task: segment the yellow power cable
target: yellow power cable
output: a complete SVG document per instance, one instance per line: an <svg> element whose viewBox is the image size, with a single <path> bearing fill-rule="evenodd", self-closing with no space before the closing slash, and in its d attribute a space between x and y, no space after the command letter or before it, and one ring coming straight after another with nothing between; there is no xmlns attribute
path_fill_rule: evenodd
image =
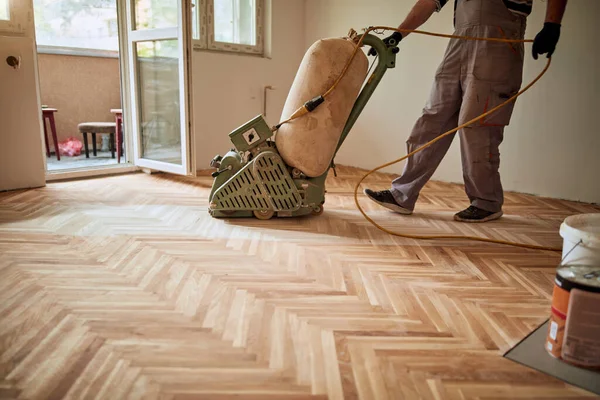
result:
<svg viewBox="0 0 600 400"><path fill-rule="evenodd" d="M357 207L365 219L380 230L391 235L406 238L421 240L456 239L462 239L506 245L531 249L561 252L563 248L548 247L495 239L464 235L414 235L395 232L381 226L366 214L358 200L358 192L363 181L372 174L382 169L398 163L429 147L443 138L479 121L514 101L538 82L547 71L552 59L548 58L547 64L538 76L522 89L503 103L459 126L446 132L417 149L398 159L387 163L373 169L363 176L357 183L354 190L354 199ZM514 39L475 37L435 33L426 31L401 29L383 26L369 27L358 41L352 55L334 84L322 95L325 99L337 86L346 73L354 58L361 46L365 36L370 32L376 30L380 31L391 30L403 33L414 33L438 37L466 40L491 41L506 43L526 43L534 41L527 39ZM302 111L302 106L287 120L280 123L278 127L307 113L307 110Z"/></svg>

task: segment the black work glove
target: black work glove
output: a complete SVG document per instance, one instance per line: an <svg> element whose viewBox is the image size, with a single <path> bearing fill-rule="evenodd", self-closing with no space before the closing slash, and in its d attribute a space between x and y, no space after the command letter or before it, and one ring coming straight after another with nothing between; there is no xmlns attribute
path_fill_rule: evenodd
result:
<svg viewBox="0 0 600 400"><path fill-rule="evenodd" d="M394 31L391 35L383 39L384 44L388 46L389 47L393 47L398 45L402 39L403 38L401 33L396 31ZM367 54L373 56L377 55L377 50L376 52L375 48L371 48Z"/></svg>
<svg viewBox="0 0 600 400"><path fill-rule="evenodd" d="M539 54L548 53L546 58L550 58L554 51L560 36L561 25L557 23L545 22L543 28L536 36L533 43L532 52L533 58L537 60Z"/></svg>

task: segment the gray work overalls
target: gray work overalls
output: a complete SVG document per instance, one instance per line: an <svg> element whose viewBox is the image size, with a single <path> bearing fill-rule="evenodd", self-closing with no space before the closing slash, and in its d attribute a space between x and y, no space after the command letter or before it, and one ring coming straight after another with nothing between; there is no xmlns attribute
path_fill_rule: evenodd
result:
<svg viewBox="0 0 600 400"><path fill-rule="evenodd" d="M430 96L407 141L407 151L411 152L445 132L480 115L498 105L517 92L521 88L524 56L524 47L522 43L512 44L507 43L451 39L441 64L437 70ZM500 211L503 204L503 191L498 170L500 161L499 146L503 139L504 128L509 122L514 106L513 102L485 119L459 132L465 190L473 206L492 212ZM455 16L455 35L523 39L526 26L526 17L513 14L504 4L502 0L457 0ZM405 208L412 210L423 187L433 174L450 146L454 135L450 135L407 160L402 176L393 181L391 191L398 203Z"/></svg>

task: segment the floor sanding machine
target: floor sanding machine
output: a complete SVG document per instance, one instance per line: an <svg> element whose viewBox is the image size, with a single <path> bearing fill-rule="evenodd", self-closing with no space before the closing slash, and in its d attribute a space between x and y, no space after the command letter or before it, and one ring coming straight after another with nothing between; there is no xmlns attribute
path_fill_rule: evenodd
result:
<svg viewBox="0 0 600 400"><path fill-rule="evenodd" d="M334 166L334 158L388 68L394 68L398 47L392 43L385 44L380 38L368 33L361 35L351 30L346 37L322 39L314 43L305 54L286 101L282 114L282 122L271 128L261 114L231 132L228 136L235 147L223 156L217 155L209 164L216 170L212 175L214 180L209 199L209 213L216 218L254 217L265 220L274 217L291 217L322 214L325 201L325 184L328 173ZM375 49L377 53L377 65L370 76L367 55L361 50L356 51L357 43ZM302 114L304 118L295 118Z"/></svg>

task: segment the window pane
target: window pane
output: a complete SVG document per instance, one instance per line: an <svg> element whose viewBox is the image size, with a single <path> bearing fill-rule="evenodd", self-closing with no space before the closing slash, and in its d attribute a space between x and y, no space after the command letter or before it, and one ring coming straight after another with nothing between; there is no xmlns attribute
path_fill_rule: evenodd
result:
<svg viewBox="0 0 600 400"><path fill-rule="evenodd" d="M118 51L118 34L116 4L116 0L90 0L84 1L62 0L34 0L34 8L37 45L70 47L92 49Z"/></svg>
<svg viewBox="0 0 600 400"><path fill-rule="evenodd" d="M135 14L136 30L176 27L178 26L178 13L177 0L135 0Z"/></svg>
<svg viewBox="0 0 600 400"><path fill-rule="evenodd" d="M163 40L157 41L137 42L136 46L139 86L139 99L142 154L143 158L167 162L181 165L182 161L181 146L179 78L178 40Z"/></svg>
<svg viewBox="0 0 600 400"><path fill-rule="evenodd" d="M10 18L9 5L9 0L0 0L0 20L9 20Z"/></svg>
<svg viewBox="0 0 600 400"><path fill-rule="evenodd" d="M256 0L214 0L214 31L215 41L239 44L252 45L256 45Z"/></svg>

